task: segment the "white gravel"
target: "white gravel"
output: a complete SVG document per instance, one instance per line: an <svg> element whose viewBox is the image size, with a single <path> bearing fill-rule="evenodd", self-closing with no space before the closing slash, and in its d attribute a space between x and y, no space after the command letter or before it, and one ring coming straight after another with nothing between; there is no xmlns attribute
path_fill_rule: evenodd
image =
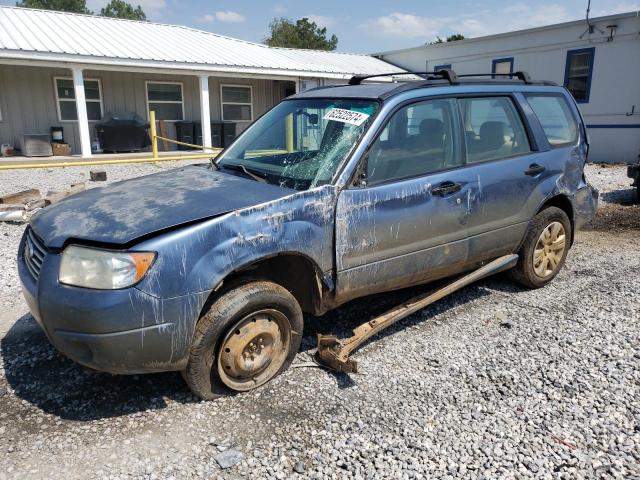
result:
<svg viewBox="0 0 640 480"><path fill-rule="evenodd" d="M0 225L0 287L0 305L6 333L0 342L0 479L9 478L364 478L532 478L567 479L590 478L640 478L640 243L640 208L626 204L633 196L622 167L587 166L587 177L606 197L594 230L579 233L565 267L552 284L538 291L522 290L499 276L468 288L411 317L371 341L355 354L363 374L350 376L332 374L317 368L305 368L318 332L347 336L351 328L418 291L400 292L355 301L321 318L307 318L302 350L295 367L259 390L209 403L195 401L176 373L128 377L87 373L55 351L24 309L15 274L15 253L23 225ZM77 181L83 168L2 175L0 194L28 187L55 188ZM156 171L156 166L108 167L109 180ZM235 464L223 470L217 460L231 458Z"/></svg>

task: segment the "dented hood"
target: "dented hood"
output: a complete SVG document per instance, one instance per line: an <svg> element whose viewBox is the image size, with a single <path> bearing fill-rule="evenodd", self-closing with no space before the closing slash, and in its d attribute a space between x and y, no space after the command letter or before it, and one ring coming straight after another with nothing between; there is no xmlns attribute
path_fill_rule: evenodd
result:
<svg viewBox="0 0 640 480"><path fill-rule="evenodd" d="M201 220L287 196L296 191L242 177L200 166L189 166L116 183L100 188L93 188L70 197L42 210L31 219L31 227L49 248L61 248L68 239L83 240L111 244L126 244L146 235L191 222Z"/></svg>

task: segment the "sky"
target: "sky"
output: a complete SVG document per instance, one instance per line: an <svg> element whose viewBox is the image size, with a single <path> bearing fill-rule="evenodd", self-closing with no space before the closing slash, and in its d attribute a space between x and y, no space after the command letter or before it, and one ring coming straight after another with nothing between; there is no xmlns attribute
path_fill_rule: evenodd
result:
<svg viewBox="0 0 640 480"><path fill-rule="evenodd" d="M324 0L312 2L301 0L220 0L216 1L198 0L129 0L134 5L140 4L150 20L165 23L184 25L254 42L262 42L268 34L268 24L276 17L295 19L307 17L336 34L339 40L338 51L364 53L372 53L415 46L455 33L461 33L467 37L474 37L585 18L587 0L571 0L559 2L540 0L488 0L484 1L454 0L385 0ZM640 0L591 0L591 17L640 10ZM108 0L87 0L88 9L98 12ZM0 0L1 5L14 5L15 1Z"/></svg>

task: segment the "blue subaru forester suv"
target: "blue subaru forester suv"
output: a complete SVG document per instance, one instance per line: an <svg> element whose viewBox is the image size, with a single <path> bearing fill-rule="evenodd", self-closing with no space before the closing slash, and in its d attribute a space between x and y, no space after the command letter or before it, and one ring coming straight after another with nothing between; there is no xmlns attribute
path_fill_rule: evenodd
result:
<svg viewBox="0 0 640 480"><path fill-rule="evenodd" d="M582 173L589 149L585 125L568 90L548 82L532 82L524 72L497 79L459 78L449 69L409 81L369 83L357 76L347 85L312 90L289 97L255 122L211 164L188 166L85 191L42 210L32 218L19 247L19 272L28 306L54 346L71 359L94 369L123 374L180 370L192 390L204 399L260 386L288 367L300 346L304 311L317 316L354 298L428 282L470 271L507 253L520 255L511 277L527 287L536 289L549 283L562 267L577 229L596 214L597 196Z"/></svg>

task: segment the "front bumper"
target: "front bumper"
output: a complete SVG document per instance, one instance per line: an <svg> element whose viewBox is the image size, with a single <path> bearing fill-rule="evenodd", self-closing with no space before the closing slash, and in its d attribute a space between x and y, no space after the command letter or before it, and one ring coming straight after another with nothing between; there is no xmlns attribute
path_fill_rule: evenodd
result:
<svg viewBox="0 0 640 480"><path fill-rule="evenodd" d="M58 280L60 253L49 253L45 256L37 279L29 272L24 259L24 238L18 254L18 268L24 296L31 313L43 329L52 345L69 358L92 369L121 374L145 373L183 369L186 365L195 325L209 292L166 299L157 298L133 287L119 290L97 290L61 285Z"/></svg>

